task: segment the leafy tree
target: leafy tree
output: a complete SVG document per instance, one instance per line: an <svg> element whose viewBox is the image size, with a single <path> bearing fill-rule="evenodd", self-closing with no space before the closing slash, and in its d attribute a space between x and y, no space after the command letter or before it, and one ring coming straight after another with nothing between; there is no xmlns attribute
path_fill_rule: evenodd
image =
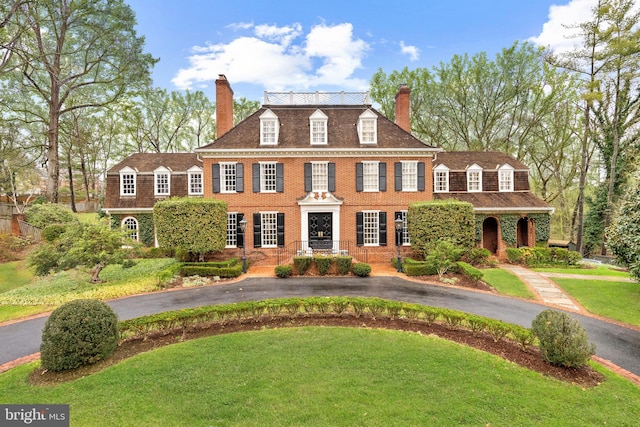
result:
<svg viewBox="0 0 640 427"><path fill-rule="evenodd" d="M206 253L220 251L226 246L226 236L227 218L226 203L212 199L196 199L185 197L181 198L177 197L157 202L154 206L153 217L159 246L163 248L170 248L195 254L202 260Z"/></svg>
<svg viewBox="0 0 640 427"><path fill-rule="evenodd" d="M621 203L613 218L612 224L606 229L607 241L607 246L617 257L619 262L629 267L630 274L638 281L640 281L640 176L637 175L635 185L622 198Z"/></svg>
<svg viewBox="0 0 640 427"><path fill-rule="evenodd" d="M7 88L17 95L11 106L14 120L41 123L46 135L46 159L48 171L47 198L55 203L58 199L59 162L59 128L61 119L71 111L94 107L103 107L120 99L128 92L150 83L150 69L156 61L149 55L143 53L144 38L136 36L134 12L121 0L60 0L55 2L48 0L24 1L11 18L11 25L20 29L21 36L10 46L11 56L9 63L12 75Z"/></svg>
<svg viewBox="0 0 640 427"><path fill-rule="evenodd" d="M81 266L93 268L92 272L91 283L102 283L99 274L106 265L113 264L120 264L125 260L129 249L123 248L124 236L121 230L113 230L101 224L90 224L79 223L68 226L65 232L61 234L59 238L52 243L44 243L28 257L28 264L35 267L37 275L47 275L51 270L58 271Z"/></svg>

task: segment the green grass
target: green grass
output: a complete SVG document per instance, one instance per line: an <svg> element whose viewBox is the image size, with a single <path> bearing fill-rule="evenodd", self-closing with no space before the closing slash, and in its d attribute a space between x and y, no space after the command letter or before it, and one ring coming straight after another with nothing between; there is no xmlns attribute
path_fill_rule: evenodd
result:
<svg viewBox="0 0 640 427"><path fill-rule="evenodd" d="M573 274L595 276L629 277L630 277L629 273L612 266L590 264L588 268L531 268L531 270L539 272L559 273L564 274Z"/></svg>
<svg viewBox="0 0 640 427"><path fill-rule="evenodd" d="M7 305L41 305L56 306L71 300L81 298L109 299L157 290L156 272L165 268L176 260L168 258L160 259L145 259L137 260L137 264L130 268L123 268L119 265L109 265L99 275L106 283L94 284L90 283L90 275L88 271L82 270L70 270L32 280L29 284L0 294L0 306Z"/></svg>
<svg viewBox="0 0 640 427"><path fill-rule="evenodd" d="M78 213L77 215L80 222L85 223L96 223L103 222L107 225L106 219L100 219L97 213L93 212L89 212L85 213Z"/></svg>
<svg viewBox="0 0 640 427"><path fill-rule="evenodd" d="M483 269L482 271L484 275L482 280L494 287L498 292L504 295L514 296L524 298L531 299L535 298L535 296L525 283L520 280L517 276L505 270L498 268L491 269Z"/></svg>
<svg viewBox="0 0 640 427"><path fill-rule="evenodd" d="M0 401L4 403L70 403L71 425L93 426L114 425L124 426L227 425L236 426L364 425L379 426L402 425L459 426L544 425L580 426L589 425L636 425L640 415L640 406L629 403L640 401L640 387L603 370L608 380L596 388L586 389L541 376L495 356L431 336L384 330L306 327L294 329L267 330L216 336L182 343L141 354L96 374L68 383L51 386L32 386L25 381L34 364L19 367L0 375Z"/></svg>
<svg viewBox="0 0 640 427"><path fill-rule="evenodd" d="M0 263L0 294L25 285L33 279L33 275L30 270L26 266L24 261L13 261L15 262Z"/></svg>
<svg viewBox="0 0 640 427"><path fill-rule="evenodd" d="M47 312L52 311L55 307L45 306L0 306L0 323L11 320L19 319L33 315Z"/></svg>
<svg viewBox="0 0 640 427"><path fill-rule="evenodd" d="M583 280L556 278L550 278L574 298L591 313L617 320L630 324L640 326L640 284L633 282L617 282L593 280Z"/></svg>

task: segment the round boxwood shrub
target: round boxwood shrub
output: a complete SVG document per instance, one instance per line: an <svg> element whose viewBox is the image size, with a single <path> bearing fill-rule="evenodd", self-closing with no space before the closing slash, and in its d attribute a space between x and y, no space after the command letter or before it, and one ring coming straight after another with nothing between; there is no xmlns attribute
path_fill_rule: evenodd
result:
<svg viewBox="0 0 640 427"><path fill-rule="evenodd" d="M54 371L60 371L72 369L102 360L111 355L117 346L119 337L117 315L108 305L101 301L90 299L80 299L63 304L52 313L46 323L42 334L41 355L41 364L44 369Z"/></svg>
<svg viewBox="0 0 640 427"><path fill-rule="evenodd" d="M275 267L275 273L277 277L283 278L287 278L291 276L293 272L293 267L290 265L279 265Z"/></svg>
<svg viewBox="0 0 640 427"><path fill-rule="evenodd" d="M538 314L532 323L531 331L538 339L542 357L546 361L554 365L575 368L581 367L586 365L591 357L595 352L595 346L589 343L586 332L579 322L563 312L547 309Z"/></svg>
<svg viewBox="0 0 640 427"><path fill-rule="evenodd" d="M354 274L360 277L368 277L371 272L371 267L369 264L360 262L359 263L355 263L352 268Z"/></svg>

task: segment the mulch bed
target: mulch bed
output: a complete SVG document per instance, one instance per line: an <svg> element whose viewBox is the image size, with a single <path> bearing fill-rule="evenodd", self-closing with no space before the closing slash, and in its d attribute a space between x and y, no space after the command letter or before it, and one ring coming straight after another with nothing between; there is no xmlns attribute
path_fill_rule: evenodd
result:
<svg viewBox="0 0 640 427"><path fill-rule="evenodd" d="M401 319L377 318L367 315L356 317L352 314L332 315L310 315L306 314L294 318L265 316L255 319L217 323L204 328L196 329L185 332L177 330L169 334L152 336L145 339L133 339L124 341L110 358L92 365L82 367L74 370L57 373L35 369L30 376L30 383L40 385L50 385L74 380L99 371L131 356L163 346L190 339L227 333L274 328L309 326L354 327L379 328L408 331L429 335L433 335L497 355L507 360L544 375L587 388L596 386L604 380L604 376L588 366L580 369L571 369L554 366L543 361L536 346L524 349L516 342L505 339L497 341L487 334L475 334L463 329L454 329L439 323L428 324L421 322L414 322Z"/></svg>

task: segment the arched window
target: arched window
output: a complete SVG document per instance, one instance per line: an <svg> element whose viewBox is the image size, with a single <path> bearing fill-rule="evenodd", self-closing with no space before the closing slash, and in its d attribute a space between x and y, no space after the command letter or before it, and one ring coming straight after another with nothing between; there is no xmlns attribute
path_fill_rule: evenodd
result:
<svg viewBox="0 0 640 427"><path fill-rule="evenodd" d="M122 222L122 227L125 231L128 237L135 241L139 241L139 227L137 219L133 217L125 217Z"/></svg>

